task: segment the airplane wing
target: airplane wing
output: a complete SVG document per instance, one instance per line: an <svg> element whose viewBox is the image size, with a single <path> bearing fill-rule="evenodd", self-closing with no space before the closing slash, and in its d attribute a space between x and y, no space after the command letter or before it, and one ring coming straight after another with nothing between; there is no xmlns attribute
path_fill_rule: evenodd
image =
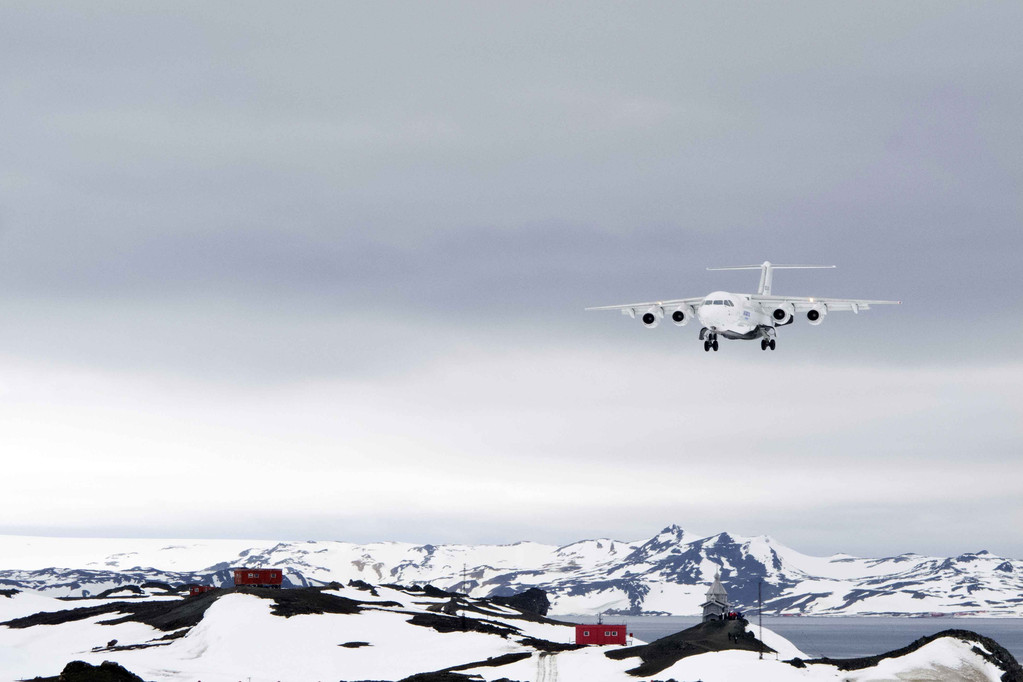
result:
<svg viewBox="0 0 1023 682"><path fill-rule="evenodd" d="M662 314L684 306L695 307L702 303L705 297L694 297L696 298L677 299L607 306L589 307L584 309L588 311L597 310L618 310L631 317L635 317L637 312L643 312L653 309L660 309Z"/></svg>
<svg viewBox="0 0 1023 682"><path fill-rule="evenodd" d="M785 303L791 304L796 312L804 312L823 305L829 312L836 311L851 311L855 313L862 311L869 310L871 305L899 305L900 301L828 298L804 297L793 297L766 295L751 295L750 299L755 302L763 303L767 305Z"/></svg>

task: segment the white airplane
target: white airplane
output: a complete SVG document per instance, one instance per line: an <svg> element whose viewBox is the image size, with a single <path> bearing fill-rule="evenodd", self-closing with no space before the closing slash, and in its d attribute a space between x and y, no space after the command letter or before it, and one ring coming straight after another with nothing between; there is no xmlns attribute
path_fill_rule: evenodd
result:
<svg viewBox="0 0 1023 682"><path fill-rule="evenodd" d="M704 297L586 308L586 310L618 310L634 319L638 313L645 327L654 328L667 313L677 326L684 326L695 316L703 326L699 335L706 351L719 349L718 336L734 340L749 340L760 339L762 350L776 348L776 328L793 323L796 313L805 312L809 324L818 326L829 312L850 311L858 313L878 304L901 304L897 301L777 296L772 294L773 269L805 269L834 268L834 266L794 265L776 265L766 261L760 265L708 268L708 270L762 270L757 294L739 294L716 290Z"/></svg>

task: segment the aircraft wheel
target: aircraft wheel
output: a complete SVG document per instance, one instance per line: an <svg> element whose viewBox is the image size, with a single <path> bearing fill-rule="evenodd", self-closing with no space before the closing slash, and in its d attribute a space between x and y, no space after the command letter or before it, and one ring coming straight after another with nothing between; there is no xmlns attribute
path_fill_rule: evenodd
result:
<svg viewBox="0 0 1023 682"><path fill-rule="evenodd" d="M717 340L715 340L712 345L712 347L715 352L719 350L719 345Z"/></svg>
<svg viewBox="0 0 1023 682"><path fill-rule="evenodd" d="M766 350L767 346L768 346L768 342L766 339L762 339L761 342L761 349L762 351Z"/></svg>
<svg viewBox="0 0 1023 682"><path fill-rule="evenodd" d="M776 347L776 340L772 338L769 342L770 350L774 351Z"/></svg>
<svg viewBox="0 0 1023 682"><path fill-rule="evenodd" d="M711 346L710 342L708 341L704 341L704 349L705 351L709 351Z"/></svg>

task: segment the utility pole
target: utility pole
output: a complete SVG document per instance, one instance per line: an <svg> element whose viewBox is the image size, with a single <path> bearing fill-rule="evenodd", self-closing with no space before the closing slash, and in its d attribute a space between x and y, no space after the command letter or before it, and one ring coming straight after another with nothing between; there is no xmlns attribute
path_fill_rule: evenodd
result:
<svg viewBox="0 0 1023 682"><path fill-rule="evenodd" d="M763 639L762 616L762 578L758 582L758 618L760 634L759 635L759 660L763 660L763 646L764 648Z"/></svg>
<svg viewBox="0 0 1023 682"><path fill-rule="evenodd" d="M466 596L462 601L461 620L462 630L467 632L467 622L465 610L465 604L468 599L468 590L466 580L466 564L463 562L462 579L462 589Z"/></svg>

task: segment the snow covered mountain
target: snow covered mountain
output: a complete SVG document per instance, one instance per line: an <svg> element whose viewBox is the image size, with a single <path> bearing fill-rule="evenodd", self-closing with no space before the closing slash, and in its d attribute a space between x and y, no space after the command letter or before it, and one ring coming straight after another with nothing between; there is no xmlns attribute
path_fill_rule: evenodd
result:
<svg viewBox="0 0 1023 682"><path fill-rule="evenodd" d="M746 611L756 607L758 583L762 582L765 613L797 613L807 615L923 614L935 613L1023 617L1023 562L980 552L949 558L908 554L883 558L861 558L844 555L813 557L795 551L765 536L746 538L724 533L703 538L671 525L643 543L607 539L585 540L560 547L528 542L505 545L419 545L390 542L363 544L330 541L280 542L227 540L177 541L160 540L0 537L0 587L27 589L57 596L85 596L147 582L229 585L231 567L281 567L290 586L308 586L353 580L400 585L428 584L481 597L511 594L536 586L549 593L554 614L613 612L630 614L655 613L686 615L698 613L708 585L718 569L733 604Z"/></svg>

